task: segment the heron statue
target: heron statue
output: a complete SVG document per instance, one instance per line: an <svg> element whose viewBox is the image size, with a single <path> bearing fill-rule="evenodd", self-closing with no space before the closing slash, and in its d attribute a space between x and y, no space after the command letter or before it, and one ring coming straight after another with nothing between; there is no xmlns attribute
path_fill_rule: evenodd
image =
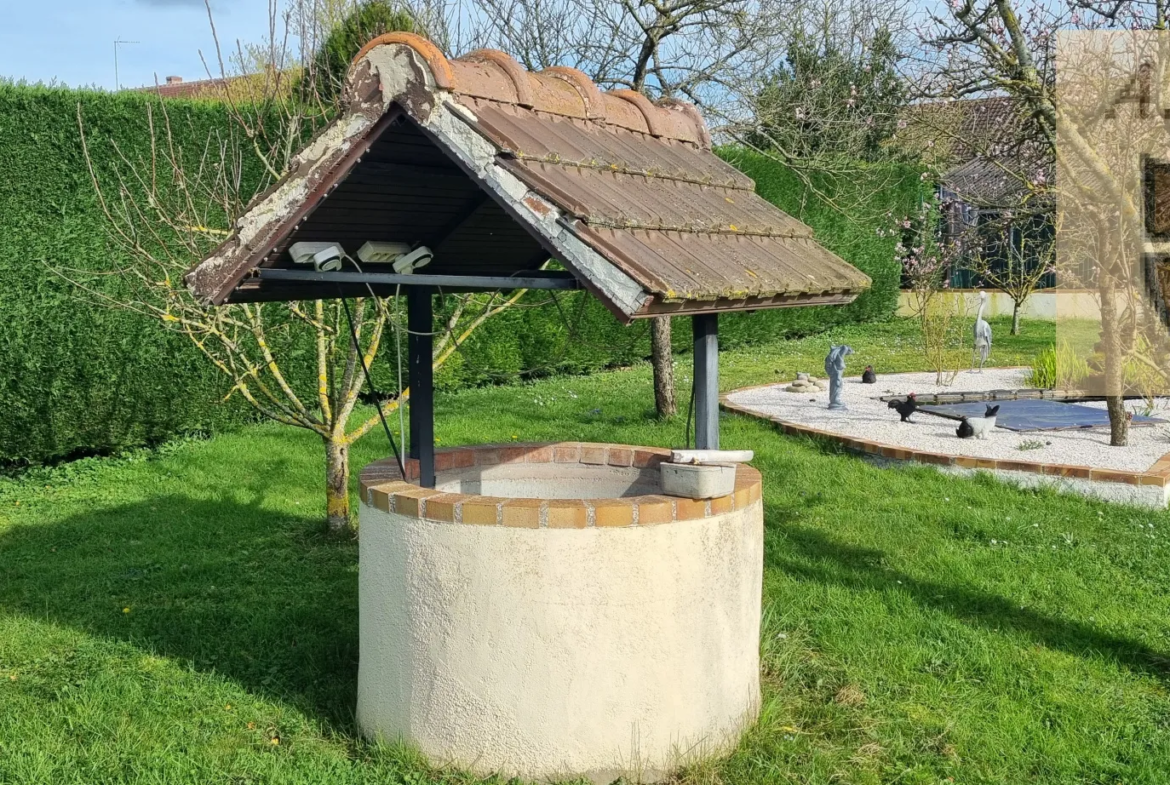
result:
<svg viewBox="0 0 1170 785"><path fill-rule="evenodd" d="M976 356L978 356L978 365L980 374L990 354L992 342L992 331L990 325L983 317L985 307L987 303L988 296L985 291L979 291L980 301L973 330L974 340L973 344L972 371L975 371Z"/></svg>

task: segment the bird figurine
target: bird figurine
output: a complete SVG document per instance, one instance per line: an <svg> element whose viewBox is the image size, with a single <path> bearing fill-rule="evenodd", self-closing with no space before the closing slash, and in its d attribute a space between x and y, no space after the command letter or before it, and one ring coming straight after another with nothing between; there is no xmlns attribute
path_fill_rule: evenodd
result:
<svg viewBox="0 0 1170 785"><path fill-rule="evenodd" d="M897 410L901 418L901 422L912 423L910 417L918 408L918 404L915 393L911 392L907 396L905 400L891 400L888 405L888 408Z"/></svg>
<svg viewBox="0 0 1170 785"><path fill-rule="evenodd" d="M989 323L982 318L988 297L986 291L980 291L979 296L980 300L973 331L974 337L972 363L972 372L975 371L976 355L979 361L979 372L981 373L990 353L992 342L992 332Z"/></svg>
<svg viewBox="0 0 1170 785"><path fill-rule="evenodd" d="M956 432L959 438L977 438L985 440L988 434L995 426L1000 405L993 406L989 405L985 409L985 415L981 417L962 417L960 424Z"/></svg>
<svg viewBox="0 0 1170 785"><path fill-rule="evenodd" d="M872 365L867 365L864 370L862 376L862 383L867 384L872 384L876 383L877 379L876 375L873 370Z"/></svg>

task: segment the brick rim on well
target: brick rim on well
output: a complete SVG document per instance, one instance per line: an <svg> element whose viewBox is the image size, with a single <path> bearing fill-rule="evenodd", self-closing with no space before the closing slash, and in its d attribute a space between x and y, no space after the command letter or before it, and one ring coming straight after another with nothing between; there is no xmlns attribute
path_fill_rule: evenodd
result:
<svg viewBox="0 0 1170 785"><path fill-rule="evenodd" d="M554 499L512 498L445 492L418 486L418 460L406 460L407 478L403 478L394 459L386 458L367 465L360 473L361 502L384 511L439 523L526 528L570 529L635 527L703 519L746 508L761 501L761 474L751 466L737 464L734 492L728 495L700 501L657 494L601 499ZM436 472L506 463L540 463L598 465L641 468L653 467L670 458L670 450L629 445L571 442L490 444L447 448L435 452Z"/></svg>

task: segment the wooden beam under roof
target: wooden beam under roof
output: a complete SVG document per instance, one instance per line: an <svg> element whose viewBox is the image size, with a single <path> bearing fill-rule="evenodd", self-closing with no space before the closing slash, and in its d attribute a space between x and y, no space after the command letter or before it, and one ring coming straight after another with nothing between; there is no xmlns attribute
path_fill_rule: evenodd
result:
<svg viewBox="0 0 1170 785"><path fill-rule="evenodd" d="M291 282L327 286L331 294L338 284L367 284L383 286L430 286L448 289L499 290L533 289L556 290L572 290L581 288L580 283L571 274L558 271L529 271L512 276L434 275L420 273L320 272L313 270L293 270L282 268L260 268L255 271L255 277L261 281Z"/></svg>
<svg viewBox="0 0 1170 785"><path fill-rule="evenodd" d="M458 213L439 230L434 233L424 244L430 246L437 255L444 243L451 239L460 229L471 221L483 205L489 201L489 195L483 190L477 190Z"/></svg>

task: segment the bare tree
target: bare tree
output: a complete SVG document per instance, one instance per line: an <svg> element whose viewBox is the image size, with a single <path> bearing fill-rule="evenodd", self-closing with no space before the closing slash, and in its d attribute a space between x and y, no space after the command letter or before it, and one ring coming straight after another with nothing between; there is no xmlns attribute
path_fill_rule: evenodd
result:
<svg viewBox="0 0 1170 785"><path fill-rule="evenodd" d="M901 238L895 249L904 280L909 290L912 315L918 324L924 358L928 367L936 373L936 385L949 385L957 375L963 359L962 337L959 328L961 314L955 301L937 296L949 288L950 275L963 250L963 238L946 237L940 230L940 207L934 200L923 200L914 216L903 216L897 227L885 231L900 234Z"/></svg>
<svg viewBox="0 0 1170 785"><path fill-rule="evenodd" d="M1057 31L1089 31L1122 26L1128 30L1166 29L1166 0L1151 2L1135 0L1070 0L1054 3L1013 0L959 0L931 13L932 26L923 32L922 84L926 95L953 98L1007 93L1022 107L1027 118L1026 137L1014 140L1030 154L992 156L1018 180L1024 203L1039 197L1096 201L1095 210L1081 213L1096 229L1079 245L1083 269L1088 269L1099 298L1106 397L1111 421L1111 444L1121 446L1127 443L1129 415L1124 406L1126 356L1139 342L1131 339L1136 325L1146 318L1138 304L1142 283L1140 274L1129 261L1141 218L1140 197L1129 168L1134 160L1135 149L1116 147L1117 159L1102 154L1102 119L1108 116L1111 102L1103 93L1086 102L1088 109L1073 111L1069 102L1058 103L1056 79ZM1063 181L1058 192L1045 167L1036 166L1036 151L1057 164ZM1157 58L1163 66L1156 82L1163 93L1166 58ZM1117 53L1105 55L1101 67L1108 70ZM1061 263L1060 274L1077 272ZM1108 83L1094 75L1098 88Z"/></svg>
<svg viewBox="0 0 1170 785"><path fill-rule="evenodd" d="M1046 277L1055 273L1055 242L1053 237L1031 237L1023 228L1012 225L1013 216L1010 212L992 225L990 233L985 226L980 233L984 239L961 263L981 281L1007 294L1013 301L1011 335L1019 335L1022 308ZM988 234L992 234L994 239L988 243Z"/></svg>
<svg viewBox="0 0 1170 785"><path fill-rule="evenodd" d="M334 116L339 107L324 100L316 89L309 56L317 39L345 3L304 0L280 16L273 6L269 39L260 46L238 48L230 57L217 50L216 63L226 86L220 95L227 121L194 149L183 147L175 130L179 120L164 100L149 104L142 123L151 143L148 156L132 157L112 141L89 139L79 106L78 119L90 174L107 223L105 227L120 265L97 276L62 267L56 270L102 304L132 310L188 337L228 382L228 397L238 395L265 418L316 433L324 447L326 522L331 533L349 530L349 450L353 443L398 412L401 435L401 406L409 397L409 388L396 383L393 395L373 402L374 411L360 408L368 372L390 336L399 347L406 323L395 298L357 298L351 306L344 300L232 305L209 309L195 300L183 283L183 272L222 241L252 198L286 171L306 136ZM524 297L524 289L508 295L450 295L436 325L433 368L442 367L481 324ZM108 144L116 162L112 173L100 173L90 149L94 144ZM228 79L232 61L248 68L245 79ZM104 287L102 279L117 274L119 287Z"/></svg>

